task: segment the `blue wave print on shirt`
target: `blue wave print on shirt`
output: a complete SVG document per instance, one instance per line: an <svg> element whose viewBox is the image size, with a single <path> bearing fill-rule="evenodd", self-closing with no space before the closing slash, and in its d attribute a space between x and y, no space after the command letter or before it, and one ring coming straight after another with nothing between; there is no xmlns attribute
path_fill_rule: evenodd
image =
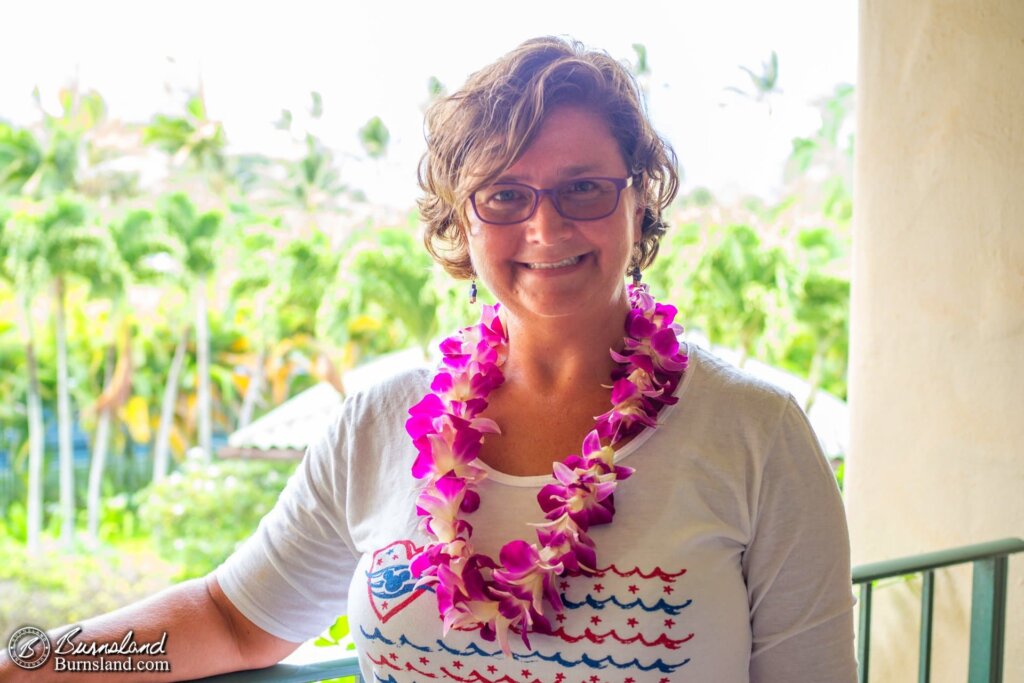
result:
<svg viewBox="0 0 1024 683"><path fill-rule="evenodd" d="M394 646L395 642L384 637L381 633L379 628L375 628L372 634L368 633L362 625L360 625L360 631L363 637L368 640L379 640L388 645Z"/></svg>
<svg viewBox="0 0 1024 683"><path fill-rule="evenodd" d="M585 664L591 668L602 669L606 668L609 664L614 667L620 669L636 668L642 671L647 671L656 670L663 673L670 673L689 662L689 658L677 664L669 664L663 661L659 658L647 666L640 664L638 659L636 658L628 662L621 663L617 662L610 656L599 659L594 659L584 654L581 661L575 664L581 663ZM561 660L560 656L556 655L557 660Z"/></svg>
<svg viewBox="0 0 1024 683"><path fill-rule="evenodd" d="M378 683L399 683L393 676L394 675L389 675L388 678L381 678L378 673L374 672L374 680Z"/></svg>
<svg viewBox="0 0 1024 683"><path fill-rule="evenodd" d="M397 598L414 591L416 581L409 570L409 565L392 565L370 572L366 572L370 591L375 598L387 600Z"/></svg>
<svg viewBox="0 0 1024 683"><path fill-rule="evenodd" d="M399 645L406 645L416 650L423 652L433 652L433 649L427 646L419 646L412 642L403 634L399 641Z"/></svg>
<svg viewBox="0 0 1024 683"><path fill-rule="evenodd" d="M466 657L475 656L494 657L502 654L500 649L493 652L484 651L476 642L471 642L467 648L460 650L447 645L444 641L439 639L437 643L440 648L452 655ZM513 659L521 659L522 656L512 652Z"/></svg>
<svg viewBox="0 0 1024 683"><path fill-rule="evenodd" d="M692 599L678 605L672 605L661 599L653 605L648 606L639 599L628 603L621 603L616 596L601 600L596 600L589 594L583 602L572 602L562 593L561 598L564 605L571 609L576 609L585 605L597 609L603 609L609 602L623 609L630 609L638 607L648 612L662 611L673 616L678 615L680 611L692 603Z"/></svg>

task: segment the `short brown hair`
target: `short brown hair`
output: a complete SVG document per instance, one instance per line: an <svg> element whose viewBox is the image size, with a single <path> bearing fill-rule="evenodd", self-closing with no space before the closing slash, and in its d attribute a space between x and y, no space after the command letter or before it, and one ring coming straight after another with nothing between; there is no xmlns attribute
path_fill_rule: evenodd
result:
<svg viewBox="0 0 1024 683"><path fill-rule="evenodd" d="M495 179L515 162L535 137L546 114L555 106L566 104L586 106L600 113L606 120L630 172L636 176L645 209L640 242L635 255L637 264L644 269L653 261L666 226L661 217L678 190L677 159L670 145L656 134L648 120L641 90L630 71L603 51L588 50L579 42L553 37L528 40L491 65L473 74L461 90L433 102L426 114L427 149L419 167L419 183L425 194L418 202L426 226L424 241L429 253L453 276L464 279L473 275L464 228L468 225L465 205L472 192Z"/></svg>

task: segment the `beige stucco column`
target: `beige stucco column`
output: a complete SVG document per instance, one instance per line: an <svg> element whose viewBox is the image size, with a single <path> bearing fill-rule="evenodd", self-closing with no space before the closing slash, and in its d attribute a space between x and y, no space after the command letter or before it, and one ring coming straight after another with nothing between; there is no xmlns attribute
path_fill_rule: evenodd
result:
<svg viewBox="0 0 1024 683"><path fill-rule="evenodd" d="M1012 536L1024 537L1024 0L861 0L850 391L853 434L846 486L855 564ZM916 681L919 582L899 582L877 590L871 668L873 681ZM942 571L937 577L934 681L966 681L971 571ZM1024 556L1011 561L1004 681L1024 681Z"/></svg>

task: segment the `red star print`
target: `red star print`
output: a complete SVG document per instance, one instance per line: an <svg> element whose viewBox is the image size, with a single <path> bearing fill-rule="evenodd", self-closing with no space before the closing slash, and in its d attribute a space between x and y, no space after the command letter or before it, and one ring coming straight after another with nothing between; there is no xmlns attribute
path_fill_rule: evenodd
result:
<svg viewBox="0 0 1024 683"><path fill-rule="evenodd" d="M639 588L635 585L630 585L628 589L629 591L630 592L634 594L638 592Z"/></svg>
<svg viewBox="0 0 1024 683"><path fill-rule="evenodd" d="M428 658L424 657L419 657L419 662L424 665L427 665L429 662Z"/></svg>
<svg viewBox="0 0 1024 683"><path fill-rule="evenodd" d="M675 624L674 620L671 619L671 618L664 620L664 624L666 628L672 628Z"/></svg>
<svg viewBox="0 0 1024 683"><path fill-rule="evenodd" d="M531 673L528 669L524 669L522 670L521 671L521 675L525 677L530 677Z"/></svg>
<svg viewBox="0 0 1024 683"><path fill-rule="evenodd" d="M659 683L671 683L669 678L665 677L666 678L661 678L659 681Z"/></svg>
<svg viewBox="0 0 1024 683"><path fill-rule="evenodd" d="M563 623L566 619L566 615L560 613L556 616L556 620L561 623Z"/></svg>
<svg viewBox="0 0 1024 683"><path fill-rule="evenodd" d="M631 617L627 620L627 624L631 627L636 627L638 623L637 619Z"/></svg>
<svg viewBox="0 0 1024 683"><path fill-rule="evenodd" d="M390 657L393 661L398 659L397 654L391 652Z"/></svg>
<svg viewBox="0 0 1024 683"><path fill-rule="evenodd" d="M562 673L558 673L556 676L555 682L557 683L561 683L565 679L565 675Z"/></svg>
<svg viewBox="0 0 1024 683"><path fill-rule="evenodd" d="M569 586L568 582L566 581L562 581L559 585L561 590L567 590Z"/></svg>
<svg viewBox="0 0 1024 683"><path fill-rule="evenodd" d="M633 677L629 677L627 678L626 678L624 683L635 683L635 679L631 678Z"/></svg>
<svg viewBox="0 0 1024 683"><path fill-rule="evenodd" d="M599 624L601 621L601 617L595 615L590 618L590 622L595 625Z"/></svg>
<svg viewBox="0 0 1024 683"><path fill-rule="evenodd" d="M382 565L383 561L383 558L378 558L377 563L377 565Z"/></svg>
<svg viewBox="0 0 1024 683"><path fill-rule="evenodd" d="M597 683L599 682L599 678L597 675L593 675L590 679L593 683Z"/></svg>
<svg viewBox="0 0 1024 683"><path fill-rule="evenodd" d="M604 590L604 586L599 583L594 585L594 591L598 593L599 593Z"/></svg>
<svg viewBox="0 0 1024 683"><path fill-rule="evenodd" d="M674 590L671 585L667 585L663 587L663 592L667 594L671 594Z"/></svg>
<svg viewBox="0 0 1024 683"><path fill-rule="evenodd" d="M387 610L388 606L389 603L386 601L382 603L382 609Z"/></svg>
<svg viewBox="0 0 1024 683"><path fill-rule="evenodd" d="M496 668L496 667L492 665L488 665L488 667L487 668L489 673L495 673L497 669Z"/></svg>
<svg viewBox="0 0 1024 683"><path fill-rule="evenodd" d="M453 665L456 669L460 669L464 666L463 665L460 661L456 660L453 664Z"/></svg>

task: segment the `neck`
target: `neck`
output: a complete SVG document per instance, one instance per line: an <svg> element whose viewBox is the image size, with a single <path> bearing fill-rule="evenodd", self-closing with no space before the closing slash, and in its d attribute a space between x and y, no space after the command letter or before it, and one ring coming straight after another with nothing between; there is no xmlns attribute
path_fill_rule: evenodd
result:
<svg viewBox="0 0 1024 683"><path fill-rule="evenodd" d="M629 310L628 300L624 297L599 311L582 313L571 318L543 318L520 316L506 310L505 320L509 336L509 355L503 371L507 382L513 382L531 390L550 394L565 391L575 392L582 386L597 386L608 384L609 376L615 365L609 354L609 349L621 350L624 332L623 325Z"/></svg>

